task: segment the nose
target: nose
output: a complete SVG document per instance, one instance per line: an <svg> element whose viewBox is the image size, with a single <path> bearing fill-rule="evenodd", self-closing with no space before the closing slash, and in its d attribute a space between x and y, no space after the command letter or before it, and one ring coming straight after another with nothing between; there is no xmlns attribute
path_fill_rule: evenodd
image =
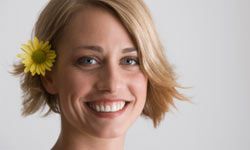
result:
<svg viewBox="0 0 250 150"><path fill-rule="evenodd" d="M96 84L97 90L102 92L115 93L120 89L121 89L124 83L123 76L121 70L119 69L119 65L108 63L110 64L105 64L100 70L98 78L99 78Z"/></svg>

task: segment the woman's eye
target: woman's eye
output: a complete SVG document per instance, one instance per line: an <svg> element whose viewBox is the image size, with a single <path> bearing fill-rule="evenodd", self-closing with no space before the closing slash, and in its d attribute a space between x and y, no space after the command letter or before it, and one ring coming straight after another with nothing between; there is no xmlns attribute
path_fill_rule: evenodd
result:
<svg viewBox="0 0 250 150"><path fill-rule="evenodd" d="M78 59L77 62L79 65L93 65L98 63L96 59L92 57L82 57Z"/></svg>
<svg viewBox="0 0 250 150"><path fill-rule="evenodd" d="M128 58L123 58L121 63L125 65L138 65L139 64L138 59L139 58L134 58L126 57Z"/></svg>

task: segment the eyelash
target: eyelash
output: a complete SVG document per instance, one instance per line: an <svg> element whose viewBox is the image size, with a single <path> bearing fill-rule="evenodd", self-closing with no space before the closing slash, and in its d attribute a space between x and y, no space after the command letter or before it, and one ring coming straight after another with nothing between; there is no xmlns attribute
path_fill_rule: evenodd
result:
<svg viewBox="0 0 250 150"><path fill-rule="evenodd" d="M77 59L77 63L78 65L82 65L86 66L89 65L93 65L100 64L100 62L97 58L89 56L82 56L84 57L79 57L81 58ZM139 65L139 62L137 57L132 57L128 56L130 57L125 57L121 59L121 64L135 66L135 65ZM96 62L93 62L94 61Z"/></svg>

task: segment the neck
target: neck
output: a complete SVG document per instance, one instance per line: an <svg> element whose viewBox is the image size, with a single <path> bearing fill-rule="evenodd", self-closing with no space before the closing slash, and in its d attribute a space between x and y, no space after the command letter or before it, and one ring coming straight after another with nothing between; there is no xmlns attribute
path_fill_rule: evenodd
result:
<svg viewBox="0 0 250 150"><path fill-rule="evenodd" d="M125 136L118 137L112 138L105 138L95 137L90 135L86 133L83 133L74 129L67 127L68 126L62 123L62 126L60 135L56 143L53 147L52 150L123 150L124 144Z"/></svg>

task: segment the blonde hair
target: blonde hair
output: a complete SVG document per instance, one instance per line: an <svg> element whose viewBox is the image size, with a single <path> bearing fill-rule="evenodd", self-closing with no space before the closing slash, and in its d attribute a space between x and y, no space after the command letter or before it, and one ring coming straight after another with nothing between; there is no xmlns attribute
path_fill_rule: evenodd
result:
<svg viewBox="0 0 250 150"><path fill-rule="evenodd" d="M187 99L177 91L177 88L181 88L177 83L175 74L172 68L168 62L165 55L164 49L160 41L150 13L143 0L50 0L50 1L41 13L36 23L34 33L39 39L51 42L53 48L56 50L56 44L61 35L60 34L65 26L69 21L72 15L81 8L87 5L91 5L101 7L109 11L112 11L120 20L128 31L133 41L136 45L139 53L141 69L148 78L149 80L146 103L142 113L142 115L151 118L155 127L156 127L164 117L165 113L169 111L170 106L174 104L174 98L181 100ZM45 116L52 112L60 113L58 106L58 101L56 95L49 94L43 87L40 76L33 76L29 73L26 74L23 72L24 68L23 64L19 63L19 64L14 65L14 75L21 75L21 87L23 91L23 105L22 114L26 116L34 113L48 105L49 109Z"/></svg>

